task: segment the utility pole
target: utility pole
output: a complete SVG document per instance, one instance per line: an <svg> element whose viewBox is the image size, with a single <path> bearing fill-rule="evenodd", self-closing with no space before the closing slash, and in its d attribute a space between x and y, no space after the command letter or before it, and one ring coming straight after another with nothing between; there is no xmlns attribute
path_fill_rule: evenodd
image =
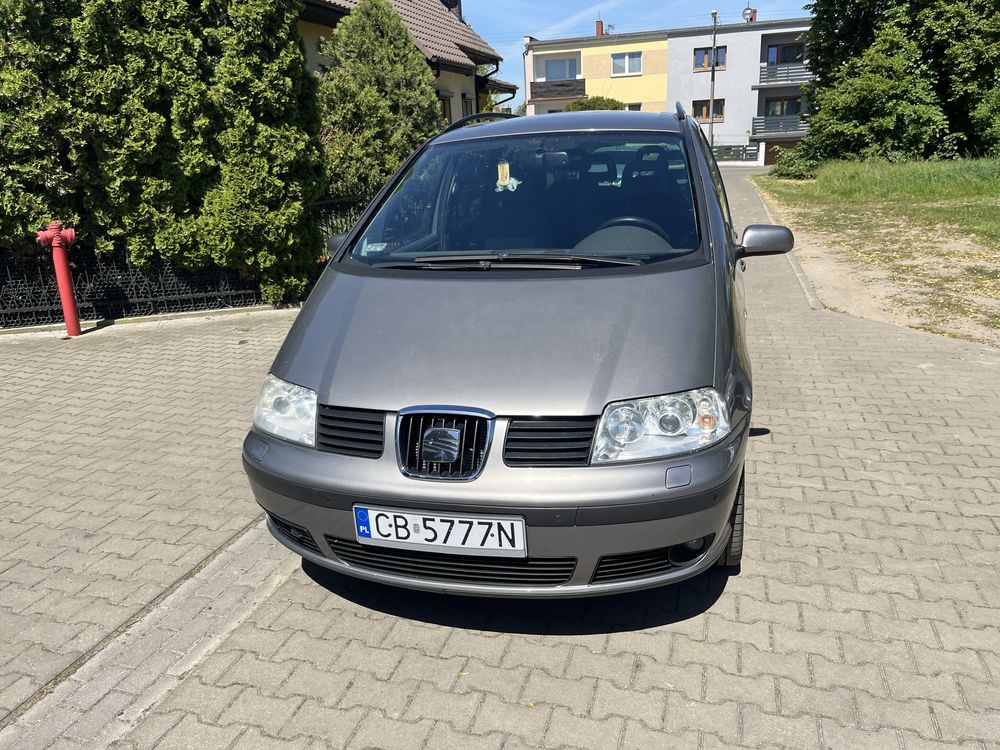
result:
<svg viewBox="0 0 1000 750"><path fill-rule="evenodd" d="M709 138L710 146L714 147L714 131L715 97L716 66L717 50L717 37L718 11L713 9L711 13L713 23L712 28L711 69L709 111Z"/></svg>

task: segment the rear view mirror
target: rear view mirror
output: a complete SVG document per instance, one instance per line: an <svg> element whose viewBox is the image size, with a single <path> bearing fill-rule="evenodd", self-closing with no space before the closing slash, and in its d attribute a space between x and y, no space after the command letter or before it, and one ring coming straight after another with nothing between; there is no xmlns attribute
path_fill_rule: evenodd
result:
<svg viewBox="0 0 1000 750"><path fill-rule="evenodd" d="M327 241L327 250L328 256L333 257L339 250L343 244L347 236L347 232L342 234L332 235Z"/></svg>
<svg viewBox="0 0 1000 750"><path fill-rule="evenodd" d="M549 169L558 168L566 168L569 164L569 156L567 152L544 152L542 155L542 162L545 167Z"/></svg>
<svg viewBox="0 0 1000 750"><path fill-rule="evenodd" d="M742 238L740 255L744 257L783 254L791 251L794 245L794 236L791 230L784 226L768 224L752 224L745 228Z"/></svg>

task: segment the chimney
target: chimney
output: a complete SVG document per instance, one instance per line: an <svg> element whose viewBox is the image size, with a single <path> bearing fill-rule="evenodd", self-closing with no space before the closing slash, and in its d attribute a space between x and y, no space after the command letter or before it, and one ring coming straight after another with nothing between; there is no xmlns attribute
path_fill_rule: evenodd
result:
<svg viewBox="0 0 1000 750"><path fill-rule="evenodd" d="M442 0L442 2L448 10L460 20L464 21L462 10L462 5L461 0Z"/></svg>
<svg viewBox="0 0 1000 750"><path fill-rule="evenodd" d="M750 16L749 23L753 23L757 22L757 12L758 12L756 8L753 8Z"/></svg>
<svg viewBox="0 0 1000 750"><path fill-rule="evenodd" d="M604 25L603 21L599 18L596 22L596 36L600 37L604 35Z"/></svg>

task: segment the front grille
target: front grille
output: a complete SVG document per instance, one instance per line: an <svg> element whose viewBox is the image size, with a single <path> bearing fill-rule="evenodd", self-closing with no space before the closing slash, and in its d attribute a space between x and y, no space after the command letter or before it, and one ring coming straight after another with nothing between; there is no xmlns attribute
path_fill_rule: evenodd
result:
<svg viewBox="0 0 1000 750"><path fill-rule="evenodd" d="M379 458L383 453L385 412L376 410L354 409L323 405L319 405L317 419L317 449L322 451L368 458Z"/></svg>
<svg viewBox="0 0 1000 750"><path fill-rule="evenodd" d="M341 561L356 567L372 571L416 578L462 583L508 586L555 586L569 582L575 569L576 559L571 557L551 558L505 558L447 554L362 545L355 541L326 536L326 540Z"/></svg>
<svg viewBox="0 0 1000 750"><path fill-rule="evenodd" d="M300 546L321 555L323 554L311 534L303 527L284 520L271 514L268 514L270 519L279 532Z"/></svg>
<svg viewBox="0 0 1000 750"><path fill-rule="evenodd" d="M413 476L438 479L471 479L479 474L487 452L491 427L490 420L485 417L462 414L412 413L400 415L398 425L398 437L400 461L404 473ZM440 428L457 429L460 433L457 460L448 463L423 460L423 436L429 428Z"/></svg>
<svg viewBox="0 0 1000 750"><path fill-rule="evenodd" d="M508 466L562 467L586 466L589 462L593 437L598 417L523 418L511 418L508 427L504 450L504 461Z"/></svg>

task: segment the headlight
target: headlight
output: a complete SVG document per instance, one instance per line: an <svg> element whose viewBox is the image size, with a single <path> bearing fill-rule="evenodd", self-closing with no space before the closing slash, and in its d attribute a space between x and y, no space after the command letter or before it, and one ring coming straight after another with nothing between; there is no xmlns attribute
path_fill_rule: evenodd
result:
<svg viewBox="0 0 1000 750"><path fill-rule="evenodd" d="M257 401L254 419L254 424L258 429L284 439L310 446L315 446L317 399L315 391L283 381L269 373L264 381Z"/></svg>
<svg viewBox="0 0 1000 750"><path fill-rule="evenodd" d="M713 388L702 388L684 393L612 403L607 406L601 419L591 458L593 464L628 461L668 456L691 451L718 442L730 432L728 409L720 394Z"/></svg>

